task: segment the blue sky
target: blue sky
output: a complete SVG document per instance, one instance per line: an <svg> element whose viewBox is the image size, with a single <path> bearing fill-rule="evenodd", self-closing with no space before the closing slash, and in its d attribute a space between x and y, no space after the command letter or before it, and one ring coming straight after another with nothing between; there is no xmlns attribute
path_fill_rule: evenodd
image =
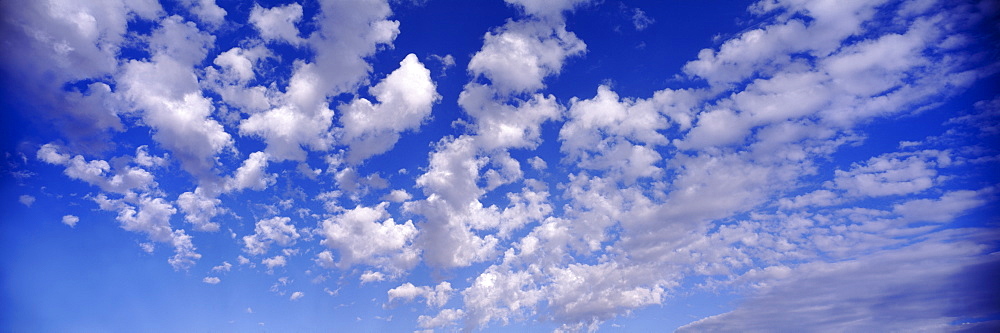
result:
<svg viewBox="0 0 1000 333"><path fill-rule="evenodd" d="M997 1L844 1L338 0L310 1L146 0L82 1L49 0L2 3L2 181L0 189L0 328L5 331L57 332L570 331L988 331L1000 328L1000 293L991 279L1000 268L998 226L1000 103L995 83L998 67Z"/></svg>

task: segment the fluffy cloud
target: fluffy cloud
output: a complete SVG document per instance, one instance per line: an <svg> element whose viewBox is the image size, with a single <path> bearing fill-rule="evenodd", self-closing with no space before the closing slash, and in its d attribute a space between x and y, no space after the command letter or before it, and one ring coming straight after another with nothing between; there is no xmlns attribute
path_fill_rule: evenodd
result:
<svg viewBox="0 0 1000 333"><path fill-rule="evenodd" d="M265 9L256 3L250 14L249 21L257 30L263 39L269 41L283 41L295 45L305 42L305 40L299 36L299 31L295 24L302 20L303 13L301 4L296 3L274 7Z"/></svg>
<svg viewBox="0 0 1000 333"><path fill-rule="evenodd" d="M206 277L201 280L205 283L210 284L217 284L221 282L221 279L217 277Z"/></svg>
<svg viewBox="0 0 1000 333"><path fill-rule="evenodd" d="M379 103L373 103L366 99L357 99L348 104L341 106L340 110L343 114L340 120L344 125L343 139L350 148L348 156L349 161L357 162L388 151L399 139L400 132L416 129L430 115L432 105L442 98L437 94L435 85L430 77L430 73L414 54L409 54L400 63L400 67L391 73L368 91Z"/></svg>
<svg viewBox="0 0 1000 333"><path fill-rule="evenodd" d="M341 269L357 264L363 264L375 266L395 274L413 267L419 259L419 250L413 247L412 243L418 232L411 220L403 224L398 224L391 218L386 210L388 203L384 202L374 207L358 206L321 223L321 234L324 238L320 243L340 252L341 261L337 264Z"/></svg>
<svg viewBox="0 0 1000 333"><path fill-rule="evenodd" d="M432 288L428 286L417 287L410 283L405 283L395 288L391 289L387 292L390 302L397 300L404 300L408 302L420 297L425 298L427 306L440 308L446 304L454 290L449 282L444 281Z"/></svg>
<svg viewBox="0 0 1000 333"><path fill-rule="evenodd" d="M491 33L485 35L483 48L472 57L468 70L475 75L481 75L488 78L497 91L503 94L529 92L544 87L543 79L547 76L559 73L566 58L582 54L586 49L586 44L576 37L574 33L566 31L564 26L536 20L527 20L523 21L509 21L502 27Z"/></svg>
<svg viewBox="0 0 1000 333"><path fill-rule="evenodd" d="M61 220L62 222L63 223L71 227L75 227L75 226L79 221L79 217L72 215L64 215Z"/></svg>
<svg viewBox="0 0 1000 333"><path fill-rule="evenodd" d="M275 243L281 246L288 246L293 245L300 236L295 226L290 223L291 219L287 217L274 217L257 221L254 234L243 237L244 249L248 254L259 255L267 253L271 244Z"/></svg>
<svg viewBox="0 0 1000 333"><path fill-rule="evenodd" d="M132 60L122 66L122 74L118 79L122 94L130 105L142 114L144 122L155 130L153 138L180 160L183 169L199 179L211 179L214 175L215 163L213 157L233 144L232 137L211 115L213 110L212 101L202 94L193 66L204 59L214 37L201 31L191 22L185 22L177 15L162 20L162 27L156 30L150 40L150 47L153 54L151 61ZM162 76L156 73L170 73Z"/></svg>
<svg viewBox="0 0 1000 333"><path fill-rule="evenodd" d="M27 207L30 207L36 200L37 199L33 196L29 195L22 195L17 198L19 202Z"/></svg>

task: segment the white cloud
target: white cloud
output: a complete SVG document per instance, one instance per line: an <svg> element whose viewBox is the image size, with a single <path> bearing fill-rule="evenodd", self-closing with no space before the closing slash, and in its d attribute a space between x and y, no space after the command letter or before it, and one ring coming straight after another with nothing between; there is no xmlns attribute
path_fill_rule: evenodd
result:
<svg viewBox="0 0 1000 333"><path fill-rule="evenodd" d="M952 222L956 217L965 213L970 209L983 205L988 201L982 197L982 193L976 191L960 190L947 192L937 199L922 199L910 200L893 206L893 212L902 216L903 219L908 222L923 222L946 223Z"/></svg>
<svg viewBox="0 0 1000 333"><path fill-rule="evenodd" d="M381 198L383 200L400 203L398 202L404 202L413 198L414 197L404 189L397 189L392 191Z"/></svg>
<svg viewBox="0 0 1000 333"><path fill-rule="evenodd" d="M216 4L215 0L183 0L182 3L188 6L189 10L199 18L202 22L214 27L221 25L224 22L227 12Z"/></svg>
<svg viewBox="0 0 1000 333"><path fill-rule="evenodd" d="M446 304L454 290L449 282L445 281L434 287L425 286L417 287L410 283L405 283L388 291L389 302L391 303L397 300L402 300L406 302L410 302L419 297L425 298L427 306L440 308Z"/></svg>
<svg viewBox="0 0 1000 333"><path fill-rule="evenodd" d="M284 267L287 263L287 257L280 255L269 258L266 258L261 261L261 263L267 266L269 271L276 267Z"/></svg>
<svg viewBox="0 0 1000 333"><path fill-rule="evenodd" d="M632 22L635 29L639 31L645 30L647 27L655 22L655 20L651 18L642 10L638 8L634 8L632 16Z"/></svg>
<svg viewBox="0 0 1000 333"><path fill-rule="evenodd" d="M524 11L527 14L555 20L561 20L562 12L572 10L576 7L589 3L592 0L505 0L506 3L519 5Z"/></svg>
<svg viewBox="0 0 1000 333"><path fill-rule="evenodd" d="M532 148L540 144L541 130L541 125L546 121L558 119L564 109L556 101L554 96L550 95L534 94L529 100L515 100L513 105L498 98L496 89L492 86L470 83L465 88L459 97L458 104L476 121L473 125L476 133L476 144L486 150L509 148Z"/></svg>
<svg viewBox="0 0 1000 333"><path fill-rule="evenodd" d="M391 218L386 210L388 203L384 202L374 207L358 206L343 213L322 221L320 234L325 238L320 243L340 252L341 259L337 267L346 268L356 264L364 264L386 269L395 274L412 268L419 259L419 250L413 247L412 243L418 232L411 220L403 224L398 224Z"/></svg>
<svg viewBox="0 0 1000 333"><path fill-rule="evenodd" d="M272 243L276 243L281 246L288 246L293 245L300 236L295 226L291 223L291 219L287 217L275 217L267 219L259 220L255 226L255 234L243 236L244 249L248 254L259 255L267 253L269 248Z"/></svg>
<svg viewBox="0 0 1000 333"><path fill-rule="evenodd" d="M37 199L33 196L29 195L20 195L18 199L19 202L27 207L31 207L32 205L36 200Z"/></svg>
<svg viewBox="0 0 1000 333"><path fill-rule="evenodd" d="M852 164L850 171L836 170L834 181L836 188L844 190L853 195L866 196L876 196L897 195L917 193L929 188L935 184L937 173L936 169L937 163L923 156L910 156L895 154L889 154L868 159L865 164Z"/></svg>
<svg viewBox="0 0 1000 333"><path fill-rule="evenodd" d="M547 163L542 158L538 156L535 156L528 159L528 162L532 169L539 170L543 170L547 168Z"/></svg>
<svg viewBox="0 0 1000 333"><path fill-rule="evenodd" d="M276 174L266 174L266 169L268 165L267 154L263 152L255 152L250 155L236 171L232 178L227 179L226 187L227 191L236 191L245 189L262 190L275 183Z"/></svg>
<svg viewBox="0 0 1000 333"><path fill-rule="evenodd" d="M232 269L232 264L229 263L224 261L221 265L215 266L211 269L214 272L228 272Z"/></svg>
<svg viewBox="0 0 1000 333"><path fill-rule="evenodd" d="M586 44L576 37L574 33L566 31L564 26L536 20L509 21L502 27L485 35L483 48L472 57L468 69L473 74L487 77L499 93L505 94L535 91L544 87L543 79L548 76L559 73L566 58L582 54L586 49Z"/></svg>
<svg viewBox="0 0 1000 333"><path fill-rule="evenodd" d="M202 280L204 283L211 284L217 284L221 282L221 279L217 277L206 277Z"/></svg>
<svg viewBox="0 0 1000 333"><path fill-rule="evenodd" d="M214 158L216 154L233 145L232 138L218 122L211 118L213 108L211 99L203 97L193 66L205 57L214 37L198 30L192 22L185 22L177 15L162 20L162 27L156 30L150 40L150 47L153 54L151 61L132 60L122 65L122 74L118 77L119 89L126 101L137 111L141 112L144 122L155 130L153 138L180 160L183 169L199 179L213 178Z"/></svg>
<svg viewBox="0 0 1000 333"><path fill-rule="evenodd" d="M79 217L72 215L64 215L61 220L63 224L65 224L71 227L75 227L75 226L79 221Z"/></svg>
<svg viewBox="0 0 1000 333"><path fill-rule="evenodd" d="M299 291L295 291L297 292L293 292L288 299L294 301L302 298L303 296L304 298L304 293Z"/></svg>
<svg viewBox="0 0 1000 333"><path fill-rule="evenodd" d="M250 13L249 22L253 24L264 40L271 41L283 41L294 45L298 45L306 41L299 36L299 31L295 24L302 20L303 13L302 6L296 2L288 5L274 7L265 9L256 3Z"/></svg>
<svg viewBox="0 0 1000 333"><path fill-rule="evenodd" d="M409 54L400 63L400 67L368 91L378 102L376 104L366 99L356 99L349 104L342 105L339 109L343 114L340 120L344 125L344 141L349 146L348 161L359 162L369 157L386 152L398 141L401 132L418 128L430 114L432 105L440 100L441 96L437 94L435 84L430 77L430 73L414 54Z"/></svg>
<svg viewBox="0 0 1000 333"><path fill-rule="evenodd" d="M422 328L438 328L455 324L455 322L463 317L463 310L459 309L445 309L440 311L437 315L432 317L430 316L422 315L418 317L418 326Z"/></svg>
<svg viewBox="0 0 1000 333"><path fill-rule="evenodd" d="M382 281L386 279L386 276L381 272L369 271L365 271L360 277L361 284L364 284L372 282Z"/></svg>
<svg viewBox="0 0 1000 333"><path fill-rule="evenodd" d="M833 263L819 262L802 265L786 278L774 281L773 285L757 292L733 311L699 320L680 328L678 332L713 331L766 331L775 329L802 330L814 330L818 327L834 331L873 330L886 331L903 330L908 331L937 330L948 326L954 315L973 316L996 310L995 306L977 307L996 295L995 288L988 287L989 282L981 274L986 271L996 269L996 262L977 255L982 250L968 242L942 242L935 240L893 250L882 251L863 258ZM889 318L907 318L904 320L887 320L882 317Z"/></svg>

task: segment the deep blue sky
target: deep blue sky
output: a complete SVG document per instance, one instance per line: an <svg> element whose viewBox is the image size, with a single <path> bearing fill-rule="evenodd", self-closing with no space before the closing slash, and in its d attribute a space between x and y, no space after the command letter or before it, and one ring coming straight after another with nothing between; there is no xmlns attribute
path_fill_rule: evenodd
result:
<svg viewBox="0 0 1000 333"><path fill-rule="evenodd" d="M506 331L846 331L995 330L1000 324L996 276L1000 99L997 95L997 1L694 1L486 0L176 1L48 1L2 3L0 203L0 330L19 332L265 332L463 330Z"/></svg>

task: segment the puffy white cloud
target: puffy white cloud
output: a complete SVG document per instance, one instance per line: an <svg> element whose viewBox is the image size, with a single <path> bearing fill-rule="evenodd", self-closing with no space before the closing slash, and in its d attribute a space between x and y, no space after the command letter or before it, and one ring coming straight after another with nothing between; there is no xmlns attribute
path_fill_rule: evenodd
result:
<svg viewBox="0 0 1000 333"><path fill-rule="evenodd" d="M376 104L366 99L356 99L349 104L342 105L339 109L343 114L340 119L344 126L343 140L349 146L348 161L359 162L369 157L386 152L398 141L400 133L407 130L415 130L430 115L433 104L440 100L441 96L437 94L435 85L430 77L430 73L414 54L409 54L400 63L400 67L368 91L378 102Z"/></svg>
<svg viewBox="0 0 1000 333"><path fill-rule="evenodd" d="M299 291L295 291L297 292L293 292L288 299L294 301L302 298L303 296L304 298L304 293Z"/></svg>
<svg viewBox="0 0 1000 333"><path fill-rule="evenodd" d="M552 19L561 20L562 11L570 11L577 7L591 2L591 0L504 0L510 4L515 4L521 7L526 14Z"/></svg>
<svg viewBox="0 0 1000 333"><path fill-rule="evenodd" d="M123 194L127 194L135 190L148 189L155 186L154 176L144 169L127 166L118 170L111 176L111 165L105 160L94 160L88 161L81 155L77 155L70 158L69 154L58 153L63 147L50 143L42 146L37 153L38 158L48 163L66 166L64 173L71 178L78 179L100 188L105 191Z"/></svg>
<svg viewBox="0 0 1000 333"><path fill-rule="evenodd" d="M218 122L211 118L213 108L211 100L203 96L192 66L204 59L214 37L198 30L192 22L185 22L177 15L162 20L162 27L156 30L150 40L150 48L153 55L150 61L132 60L122 65L122 73L118 78L122 95L136 109L141 111L144 122L155 130L153 138L180 160L183 169L200 179L209 179L213 177L214 155L233 145L232 138Z"/></svg>
<svg viewBox="0 0 1000 333"><path fill-rule="evenodd" d="M263 152L255 152L250 155L236 171L232 178L227 179L226 186L226 191L236 191L245 189L262 190L275 183L276 174L265 174L268 163L267 154Z"/></svg>
<svg viewBox="0 0 1000 333"><path fill-rule="evenodd" d="M836 170L834 182L836 188L844 190L853 195L868 196L877 196L896 195L916 193L929 188L935 184L937 173L936 169L937 163L923 156L909 156L897 154L888 154L869 159L865 164L853 164L849 171Z"/></svg>
<svg viewBox="0 0 1000 333"><path fill-rule="evenodd" d="M818 190L790 198L783 198L779 200L779 206L784 209L795 209L804 207L817 206L821 207L834 205L839 202L839 195L829 190Z"/></svg>
<svg viewBox="0 0 1000 333"><path fill-rule="evenodd" d="M214 217L225 211L225 208L219 207L222 201L206 193L202 187L197 187L194 192L185 192L180 195L177 200L177 205L185 215L185 221L194 225L195 230L204 231L219 231L220 224L211 221Z"/></svg>
<svg viewBox="0 0 1000 333"><path fill-rule="evenodd" d="M397 189L392 191L381 198L385 200L393 202L404 202L413 198L413 196L404 189Z"/></svg>
<svg viewBox="0 0 1000 333"><path fill-rule="evenodd" d="M301 146L308 146L316 150L327 150L334 140L328 130L332 124L333 111L328 108L322 80L316 65L296 61L295 69L284 97L287 103L261 113L256 113L241 121L239 128L240 134L262 137L267 144L265 151L273 161L292 160L303 161L307 155Z"/></svg>
<svg viewBox="0 0 1000 333"><path fill-rule="evenodd" d="M427 306L440 308L446 304L454 290L449 282L445 281L434 287L426 286L417 287L410 283L405 283L388 291L389 302L391 303L397 300L402 300L409 302L419 297L425 298Z"/></svg>
<svg viewBox="0 0 1000 333"><path fill-rule="evenodd" d="M341 259L337 267L345 268L357 264L365 264L385 269L394 274L410 269L416 264L420 254L419 250L411 245L418 232L411 220L403 224L398 224L391 218L386 210L388 203L384 202L374 207L358 206L343 213L322 221L320 234L325 238L320 243L340 252Z"/></svg>
<svg viewBox="0 0 1000 333"><path fill-rule="evenodd" d="M256 3L250 13L249 22L253 24L264 40L271 41L283 41L295 45L305 42L303 38L299 36L299 31L295 24L302 20L303 13L302 6L296 2L288 5L274 7L265 9Z"/></svg>
<svg viewBox="0 0 1000 333"><path fill-rule="evenodd" d="M224 22L227 12L216 4L215 0L183 0L180 2L189 7L189 10L199 18L202 22L214 27L221 25Z"/></svg>
<svg viewBox="0 0 1000 333"><path fill-rule="evenodd" d="M565 26L537 20L527 20L525 21L509 21L502 27L485 35L483 48L472 57L468 69L472 74L485 76L501 94L505 94L535 91L544 87L543 79L548 76L559 73L566 58L584 53L587 45L573 33L565 30Z"/></svg>
<svg viewBox="0 0 1000 333"><path fill-rule="evenodd" d="M37 199L33 196L29 195L22 195L18 197L18 201L22 204L28 207L30 207L36 200Z"/></svg>
<svg viewBox="0 0 1000 333"><path fill-rule="evenodd" d="M538 156L533 156L535 157L532 157L527 160L532 169L539 170L543 170L547 168L547 163L542 158Z"/></svg>
<svg viewBox="0 0 1000 333"><path fill-rule="evenodd" d="M273 257L262 259L261 263L268 267L269 271L276 267L284 267L287 263L287 257L280 255Z"/></svg>
<svg viewBox="0 0 1000 333"><path fill-rule="evenodd" d="M203 278L202 282L209 284L217 284L221 282L221 279L218 277L207 277Z"/></svg>
<svg viewBox="0 0 1000 333"><path fill-rule="evenodd" d="M359 278L362 284L379 281L383 281L386 277L384 273L379 272L369 271L365 271Z"/></svg>
<svg viewBox="0 0 1000 333"><path fill-rule="evenodd" d="M463 310L459 309L445 309L440 311L437 315L432 317L430 316L422 315L418 317L418 326L422 328L438 328L450 325L454 325L456 321L463 317Z"/></svg>
<svg viewBox="0 0 1000 333"><path fill-rule="evenodd" d="M557 103L554 96L550 95L534 94L529 100L516 100L514 105L503 101L494 87L470 82L459 96L458 101L463 110L475 120L474 124L476 144L486 150L509 148L532 148L540 144L541 126L543 122L560 118L563 107Z"/></svg>
<svg viewBox="0 0 1000 333"><path fill-rule="evenodd" d="M75 227L75 226L79 221L79 217L72 215L64 215L61 220L62 222L63 223L71 227Z"/></svg>
<svg viewBox="0 0 1000 333"><path fill-rule="evenodd" d="M211 270L214 272L227 272L231 270L232 266L233 265L229 263L224 261L223 263L217 266L214 266Z"/></svg>
<svg viewBox="0 0 1000 333"><path fill-rule="evenodd" d="M288 246L293 245L300 236L295 226L291 223L291 219L287 217L274 217L267 219L259 220L255 225L255 234L243 236L244 249L247 253L255 255L265 254L272 243L276 243L281 246Z"/></svg>

